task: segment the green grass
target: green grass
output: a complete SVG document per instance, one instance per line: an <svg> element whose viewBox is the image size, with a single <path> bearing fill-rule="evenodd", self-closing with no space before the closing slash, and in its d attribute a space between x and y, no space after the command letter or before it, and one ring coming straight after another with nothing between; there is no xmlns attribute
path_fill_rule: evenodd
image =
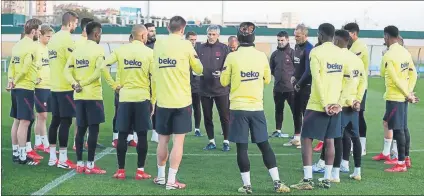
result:
<svg viewBox="0 0 424 196"><path fill-rule="evenodd" d="M424 112L424 107L422 103L410 106L409 115L409 125L412 137L411 149L416 151L411 152L413 167L406 173L387 173L383 171L387 166L380 162L371 161L371 157L382 149L383 140L382 119L385 107L385 103L382 97L384 90L384 81L379 78L371 78L369 84L366 117L368 124L368 144L367 149L369 154L363 157L362 182L350 181L347 174L341 174L341 184L334 184L330 190L317 189L312 191L302 191L292 190L291 194L323 195L334 194L338 195L343 194L367 195L372 194L424 194L422 189L424 172L424 149L422 125L422 116ZM179 180L187 184L187 190L173 191L172 194L183 195L234 195L242 183L238 170L235 153L235 145L231 144L232 150L225 154L218 149L211 152L206 152L201 149L207 144L207 137L195 138L191 132L186 139L184 153L192 155L184 156L178 175ZM119 181L111 178L117 168L117 164L115 151L97 161L97 165L107 170L107 175L76 175L58 186L47 193L51 195L67 195L71 194L84 195L163 195L171 194L162 187L154 185L151 180L139 181L133 180L136 166L135 148L129 148L130 153L127 157L127 180ZM4 91L4 85L2 85L2 164L3 168L1 188L4 195L28 195L38 190L55 179L68 172L58 168L51 168L47 166L47 160L42 161L38 167L31 167L13 164L11 160L10 130L12 121L9 116L10 102L10 95ZM297 183L303 176L300 150L282 146L288 139L270 139L272 146L277 155L277 159L281 178L289 184ZM262 162L260 152L255 145L250 145L249 153L255 155L250 156L251 164L251 176L254 194L273 194L269 174ZM107 121L101 125L100 142L110 147L111 140L113 111L113 95L111 90L105 86L104 91L106 117ZM267 85L265 92L265 109L269 132L274 131L274 107L272 95L272 85ZM156 175L156 144L149 142L149 154L146 166L146 171L154 176ZM216 110L214 114L215 129L218 148L222 147L221 143L223 139L220 134L221 130ZM293 127L289 108L285 112L286 119L284 123L285 131L292 133ZM420 79L416 88L419 97L424 97L424 80ZM72 160L76 159L75 155L70 148L69 156ZM316 174L313 178L318 179L323 174ZM317 161L318 154L314 154L314 161ZM48 154L43 154L46 159L48 159ZM74 136L70 136L70 144Z"/></svg>

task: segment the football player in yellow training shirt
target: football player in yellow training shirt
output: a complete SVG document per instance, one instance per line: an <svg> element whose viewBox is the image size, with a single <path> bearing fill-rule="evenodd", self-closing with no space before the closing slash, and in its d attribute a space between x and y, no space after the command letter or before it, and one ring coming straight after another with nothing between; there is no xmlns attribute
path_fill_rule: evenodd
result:
<svg viewBox="0 0 424 196"><path fill-rule="evenodd" d="M8 73L8 85L6 89L10 91L11 90L12 103L10 115L14 120L12 127L11 134L13 154L12 161L20 164L35 165L39 165L39 160L31 157L27 155L26 145L28 128L31 122L34 118L34 114L33 110L34 106L34 91L37 81L38 68L40 60L36 58L36 53L39 45L36 42L40 33L41 21L37 19L30 19L25 24L24 29L25 37L19 41L12 49L12 58L10 62Z"/></svg>
<svg viewBox="0 0 424 196"><path fill-rule="evenodd" d="M334 138L335 155L332 172L330 180L332 182L340 183L340 171L347 172L349 171L348 162L350 154L351 144L351 139L354 147L353 153L355 162L355 171L351 178L358 180L361 180L361 174L360 170L361 164L361 146L359 138L359 116L358 114L363 96L366 86L366 79L364 75L364 67L361 59L347 49L350 38L349 32L342 30L337 30L335 33L334 44L340 48L344 56L345 64L344 64L348 73L343 76L343 92L346 92L341 99L346 101L342 101L341 126L341 137ZM321 162L325 163L325 158L326 150L324 147L321 153L320 163ZM342 158L342 154L343 154L344 164L341 168Z"/></svg>
<svg viewBox="0 0 424 196"><path fill-rule="evenodd" d="M75 47L74 41L72 39L71 34L77 26L78 22L78 17L76 13L69 11L62 16L62 29L53 35L48 45L49 50L50 68L51 94L52 118L49 130L50 156L48 165L66 169L72 169L77 166L67 158L67 149L69 134L69 129L72 123L72 118L75 117L75 104L73 98L74 91L70 83L66 79L64 75L64 70L66 62L73 51ZM57 159L56 150L56 144L58 134L59 136L59 159Z"/></svg>
<svg viewBox="0 0 424 196"><path fill-rule="evenodd" d="M369 65L370 61L368 48L365 42L358 38L359 33L360 31L359 27L357 23L347 23L343 28L349 32L351 39L349 45L349 50L359 57L363 63L364 67L365 77L366 80L368 80ZM360 106L359 119L359 130L362 153L361 152L362 156L366 155L366 135L367 127L364 115L366 102L367 93L366 89ZM367 89L367 86L364 87Z"/></svg>
<svg viewBox="0 0 424 196"><path fill-rule="evenodd" d="M256 143L262 153L264 163L268 170L273 182L273 187L276 192L290 192L290 190L280 179L275 155L268 141L267 125L263 107L263 98L264 84L269 84L271 80L271 72L267 56L262 52L258 51L254 46L255 34L255 25L250 22L242 22L237 33L237 37L240 44L238 50L233 52L228 55L223 68L220 83L225 87L231 85L230 93L229 97L230 101L230 120L229 141L236 143L237 151L237 160L243 183L243 186L238 189L238 192L250 194L252 193L250 178L250 162L248 156L248 149L249 129L252 143Z"/></svg>
<svg viewBox="0 0 424 196"><path fill-rule="evenodd" d="M383 60L386 91L383 98L386 100L386 111L383 120L388 128L388 132L393 134L393 138L396 140L398 152L398 160L390 160L390 149L391 139L385 139L383 152L378 155L373 157L374 160L386 160L385 164L393 164L393 167L385 170L387 172L406 172L407 168L411 167L411 160L409 156L410 140L410 134L407 125L407 102L416 103L416 98L413 92L417 79L417 74L411 55L408 50L399 44L399 31L397 27L393 26L388 26L384 28L384 40L389 49L383 56Z"/></svg>
<svg viewBox="0 0 424 196"><path fill-rule="evenodd" d="M104 50L98 43L100 42L102 30L101 24L97 22L91 22L86 25L87 39L87 43L82 47L76 49L70 56L64 69L64 73L67 80L72 86L76 93L74 96L76 108L76 118L78 129L77 136L75 140L76 146L77 164L76 171L77 173L94 174L104 174L107 172L94 165L94 159L99 130L99 125L105 121L101 82L100 75L103 68L102 66L104 59ZM87 163L86 166L82 160L82 152L84 140L84 136L88 128L89 132L88 145L88 156Z"/></svg>
<svg viewBox="0 0 424 196"><path fill-rule="evenodd" d="M35 126L35 142L34 149L40 151L47 153L51 152L50 151L47 133L46 126L48 112L51 112L51 106L50 77L49 55L47 45L54 32L54 30L48 25L42 25L41 28L39 42L38 46L37 55L41 62L38 73L38 83L35 87L35 107L37 114L36 116L37 118Z"/></svg>
<svg viewBox="0 0 424 196"><path fill-rule="evenodd" d="M146 26L141 25L134 25L132 29L132 35L133 41L122 46L111 53L104 63L108 68L113 64L117 62L117 70L116 74L117 82L112 81L111 86L115 91L119 91L115 128L118 133L117 149L118 169L113 177L119 179L126 179L125 167L125 163L128 144L127 140L129 135L133 130L138 136L138 141L136 146L138 157L137 170L134 179L139 180L151 178L151 175L144 172L144 168L147 154L148 146L147 134L151 127L151 119L153 107L156 100L154 91L155 91L154 83L151 83L149 78L153 73L153 50L145 45L148 38ZM150 91L152 88L152 94Z"/></svg>
<svg viewBox="0 0 424 196"><path fill-rule="evenodd" d="M167 190L186 188L186 185L177 181L176 176L182 158L185 135L192 130L192 104L190 80L190 75L191 69L197 74L202 74L203 67L191 43L183 38L186 22L181 16L175 16L170 19L168 28L170 35L163 39L159 40L155 43L154 54L154 73L152 81L156 83L157 104L156 119L156 130L159 135L159 141L157 151L158 176L154 180L154 184L165 185ZM168 144L173 134L173 145L170 157L170 164L168 177L168 181L165 183L165 169L168 156Z"/></svg>
<svg viewBox="0 0 424 196"><path fill-rule="evenodd" d="M324 178L320 181L318 185L324 188L330 188L331 175L334 159L334 138L341 138L341 119L340 114L341 110L341 106L343 102L341 93L346 91L343 87L343 79L344 75L349 75L346 68L345 57L341 49L332 43L335 32L334 25L327 23L322 23L318 29L318 39L321 45L311 50L310 57L310 63L312 82L311 95L305 112L301 134L301 144L304 174L304 178L297 184L290 187L302 190L309 190L313 189L314 183L312 177L312 142L314 138L324 142L326 146Z"/></svg>

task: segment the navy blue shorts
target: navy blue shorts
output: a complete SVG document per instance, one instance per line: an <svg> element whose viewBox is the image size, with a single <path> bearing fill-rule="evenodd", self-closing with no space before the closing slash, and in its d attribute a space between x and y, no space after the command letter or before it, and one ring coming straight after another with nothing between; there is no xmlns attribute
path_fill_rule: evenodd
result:
<svg viewBox="0 0 424 196"><path fill-rule="evenodd" d="M151 121L150 117L151 113L151 106L150 99L142 102L119 102L116 123L116 129L120 132L128 132L132 130L136 132L146 132L151 129Z"/></svg>
<svg viewBox="0 0 424 196"><path fill-rule="evenodd" d="M236 143L249 143L249 131L250 129L251 143L260 143L264 142L268 140L267 125L265 116L264 111L250 111L230 110L230 114L229 127L230 127L229 134L229 141Z"/></svg>
<svg viewBox="0 0 424 196"><path fill-rule="evenodd" d="M186 134L192 130L192 105L182 108L162 108L157 105L156 112L156 118L155 122L156 132L161 135L182 134Z"/></svg>
<svg viewBox="0 0 424 196"><path fill-rule="evenodd" d="M53 116L66 117L75 117L76 106L74 101L73 98L74 91L56 92L51 91L51 108L52 114Z"/></svg>
<svg viewBox="0 0 424 196"><path fill-rule="evenodd" d="M407 124L408 120L408 104L410 103L406 102L405 103L405 109L404 107L405 111L404 117L405 115L404 120L404 129L408 129L408 122Z"/></svg>
<svg viewBox="0 0 424 196"><path fill-rule="evenodd" d="M360 106L360 110L365 111L366 102L367 94L367 90L365 90L365 92Z"/></svg>
<svg viewBox="0 0 424 196"><path fill-rule="evenodd" d="M321 112L310 110L306 110L305 112L301 134L301 138L306 138L317 139L321 141L325 139L329 139L338 138L342 136L341 123L341 115L340 113L336 115L332 116L328 116L325 112Z"/></svg>
<svg viewBox="0 0 424 196"><path fill-rule="evenodd" d="M350 135L355 137L359 137L359 112L358 112L354 110L350 107L344 107L343 109L342 107L341 120L341 125L342 131L350 131ZM347 127L349 127L349 130L346 130ZM351 124L350 125L350 126L347 125Z"/></svg>
<svg viewBox="0 0 424 196"><path fill-rule="evenodd" d="M104 112L103 101L101 100L75 100L76 108L76 121L78 126L83 126L81 127L100 124L105 122L105 117Z"/></svg>
<svg viewBox="0 0 424 196"><path fill-rule="evenodd" d="M12 89L11 92L11 100L12 102L10 114L11 117L20 120L27 120L29 121L34 120L34 110L33 112L34 104L34 92L33 90L21 89Z"/></svg>
<svg viewBox="0 0 424 196"><path fill-rule="evenodd" d="M403 129L408 126L404 124L407 120L407 117L406 112L407 114L406 106L407 106L405 102L387 101L386 102L386 111L384 115L383 120L387 122L388 124L388 129L391 130L399 130Z"/></svg>
<svg viewBox="0 0 424 196"><path fill-rule="evenodd" d="M34 96L35 104L35 108L37 113L51 112L51 93L50 89L43 89L37 88L36 87Z"/></svg>

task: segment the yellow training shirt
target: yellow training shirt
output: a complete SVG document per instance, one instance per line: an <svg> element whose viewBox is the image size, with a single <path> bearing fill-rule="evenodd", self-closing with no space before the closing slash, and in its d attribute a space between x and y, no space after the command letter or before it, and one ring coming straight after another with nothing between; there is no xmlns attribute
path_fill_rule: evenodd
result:
<svg viewBox="0 0 424 196"><path fill-rule="evenodd" d="M64 75L64 69L68 59L70 55L73 51L75 47L74 42L71 37L71 33L66 31L61 30L53 35L50 40L48 45L49 51L50 66L51 80L51 91L56 92L73 91L70 83L66 79Z"/></svg>
<svg viewBox="0 0 424 196"><path fill-rule="evenodd" d="M12 49L12 57L10 61L8 72L8 76L9 80L13 80L16 88L20 89L35 90L35 84L37 79L38 71L40 65L41 59L37 59L36 51L37 53L38 44L31 39L25 36L24 38L18 41Z"/></svg>
<svg viewBox="0 0 424 196"><path fill-rule="evenodd" d="M119 81L117 82L113 81L111 86L115 90L117 86L121 86L119 93L119 102L141 102L147 100L151 100L151 104L155 104L156 99L155 96L155 87L153 82L150 82L150 78L153 74L153 50L144 45L145 44L137 40L135 40L131 43L123 45L111 53L111 55L103 63L107 70L116 62L118 61L116 77ZM150 89L152 86L152 96L150 93Z"/></svg>
<svg viewBox="0 0 424 196"><path fill-rule="evenodd" d="M366 80L368 79L369 67L370 62L369 61L369 52L366 43L359 39L357 39L352 45L350 49L349 50L359 57L362 61L364 66L364 71ZM367 86L366 87L367 89Z"/></svg>
<svg viewBox="0 0 424 196"><path fill-rule="evenodd" d="M87 37L80 36L80 38L76 41L75 42L75 49L85 45L87 42Z"/></svg>
<svg viewBox="0 0 424 196"><path fill-rule="evenodd" d="M252 46L248 47L241 47L236 51L229 54L226 59L220 81L223 86L227 86L231 83L230 98L230 110L256 111L263 111L263 98L264 84L269 84L271 80L271 73L267 56L262 52L259 51Z"/></svg>
<svg viewBox="0 0 424 196"><path fill-rule="evenodd" d="M44 89L50 89L50 75L49 56L49 52L47 46L44 45L40 43L38 45L37 54L36 52L37 59L41 59L41 63L38 72L38 78L41 78L41 82L35 86L35 88Z"/></svg>
<svg viewBox="0 0 424 196"><path fill-rule="evenodd" d="M184 40L181 35L171 34L165 38L156 41L154 49L154 72L152 82L156 82L157 106L164 108L181 108L186 107L192 104L190 78L190 68L198 74L202 74L203 70L203 67L192 45L188 40Z"/></svg>
<svg viewBox="0 0 424 196"><path fill-rule="evenodd" d="M351 52L346 48L342 48L342 52L344 55L346 68L349 75L345 75L343 81L343 91L347 91L346 96L341 99L346 100L341 107L351 107L354 100L361 102L365 92L367 84L366 77L364 71L364 67L363 63L360 58Z"/></svg>
<svg viewBox="0 0 424 196"><path fill-rule="evenodd" d="M74 100L102 100L102 89L101 80L100 76L104 59L104 51L103 47L99 45L95 42L89 40L85 46L77 49L72 53L66 65L64 70L64 74L69 84L76 84L78 80L83 90L79 93L74 93Z"/></svg>
<svg viewBox="0 0 424 196"><path fill-rule="evenodd" d="M417 79L417 72L414 65L411 55L408 50L403 47L397 43L390 45L389 49L383 57L382 64L384 65L385 69L384 73L385 77L385 81L386 91L384 95L385 100L393 101L404 102L406 97L414 90Z"/></svg>
<svg viewBox="0 0 424 196"><path fill-rule="evenodd" d="M342 100L343 95L341 95L343 88L343 79L344 75L350 75L347 70L345 63L346 63L345 56L340 48L336 46L330 42L326 42L321 45L312 49L310 53L310 65L312 78L311 93L310 98L307 105L307 109L320 112L324 112L325 111L324 107L330 104L336 104L343 105L344 100ZM348 91L344 91L345 93Z"/></svg>

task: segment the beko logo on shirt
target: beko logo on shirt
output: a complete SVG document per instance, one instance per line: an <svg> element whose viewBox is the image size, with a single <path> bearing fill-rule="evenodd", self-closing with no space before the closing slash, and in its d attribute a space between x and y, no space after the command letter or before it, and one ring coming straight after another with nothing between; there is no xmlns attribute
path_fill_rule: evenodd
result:
<svg viewBox="0 0 424 196"><path fill-rule="evenodd" d="M48 66L49 64L49 59L43 58L42 59L42 66Z"/></svg>
<svg viewBox="0 0 424 196"><path fill-rule="evenodd" d="M49 50L49 57L50 59L57 58L57 52L54 50Z"/></svg>
<svg viewBox="0 0 424 196"><path fill-rule="evenodd" d="M20 62L20 57L15 57L17 56L13 57L12 63L17 64L21 63Z"/></svg>
<svg viewBox="0 0 424 196"><path fill-rule="evenodd" d="M407 70L409 67L409 62L404 62L406 63L401 63L401 67L402 71Z"/></svg>
<svg viewBox="0 0 424 196"><path fill-rule="evenodd" d="M76 63L77 67L75 68L81 68L88 67L89 65L89 60L83 59L80 60L76 59Z"/></svg>
<svg viewBox="0 0 424 196"><path fill-rule="evenodd" d="M135 60L130 60L124 59L124 65L126 65L126 67L124 69L140 68L141 68L142 64L142 62L140 61L138 61L134 59Z"/></svg>
<svg viewBox="0 0 424 196"><path fill-rule="evenodd" d="M259 72L255 72L251 71L249 72L245 72L241 71L241 75L242 79L241 81L243 82L247 81L256 80L259 78Z"/></svg>
<svg viewBox="0 0 424 196"><path fill-rule="evenodd" d="M342 72L342 70L343 66L336 63L334 64L327 63L327 69L328 69L327 73L331 73Z"/></svg>
<svg viewBox="0 0 424 196"><path fill-rule="evenodd" d="M159 63L159 68L165 68L176 67L177 61L175 59L167 58L163 58L163 59L159 57L158 61Z"/></svg>

